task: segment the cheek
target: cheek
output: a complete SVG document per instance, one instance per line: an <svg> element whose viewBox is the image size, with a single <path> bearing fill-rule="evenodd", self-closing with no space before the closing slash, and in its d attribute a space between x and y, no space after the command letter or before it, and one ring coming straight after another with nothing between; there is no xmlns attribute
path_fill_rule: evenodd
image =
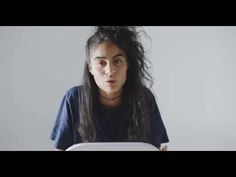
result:
<svg viewBox="0 0 236 177"><path fill-rule="evenodd" d="M101 82L103 77L102 71L101 71L97 69L92 69L94 70L91 70L93 74L92 74L94 78L94 79L97 84Z"/></svg>
<svg viewBox="0 0 236 177"><path fill-rule="evenodd" d="M92 64L93 65L91 65L89 70L91 74L95 77L96 75L100 75L98 74L102 72Z"/></svg>
<svg viewBox="0 0 236 177"><path fill-rule="evenodd" d="M120 75L123 81L125 82L127 77L127 69L125 67L124 69L120 71Z"/></svg>
<svg viewBox="0 0 236 177"><path fill-rule="evenodd" d="M90 70L93 75L102 75L103 71L102 68L97 67L93 65L91 66L91 70Z"/></svg>

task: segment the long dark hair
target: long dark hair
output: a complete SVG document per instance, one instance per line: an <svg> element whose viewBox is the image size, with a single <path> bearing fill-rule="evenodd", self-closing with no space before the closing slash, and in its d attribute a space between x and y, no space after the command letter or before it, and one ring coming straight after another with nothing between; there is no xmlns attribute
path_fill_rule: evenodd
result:
<svg viewBox="0 0 236 177"><path fill-rule="evenodd" d="M107 41L111 42L124 51L127 57L128 63L127 79L123 87L123 93L122 102L127 110L123 116L126 120L127 124L127 141L142 141L149 142L149 115L147 95L147 81L150 85L148 86L151 87L153 83L152 78L148 71L149 68L147 64L148 61L145 56L144 48L140 40L140 35L142 32L147 36L144 30L137 31L137 27L117 26L100 26L96 28L96 32L87 40L86 49L87 60L84 67L83 86L80 90L79 100L80 104L80 118L78 130L83 141L99 141L97 121L95 116L99 102L99 94L98 87L89 71L88 65L90 61L90 53L92 49L102 42Z"/></svg>

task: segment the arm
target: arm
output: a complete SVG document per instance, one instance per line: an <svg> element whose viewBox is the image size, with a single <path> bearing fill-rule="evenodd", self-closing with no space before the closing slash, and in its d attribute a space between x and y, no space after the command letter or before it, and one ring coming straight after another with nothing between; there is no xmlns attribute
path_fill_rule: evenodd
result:
<svg viewBox="0 0 236 177"><path fill-rule="evenodd" d="M164 123L163 122L159 109L156 102L155 98L151 92L150 95L150 114L151 112L150 121L151 132L153 144L156 144L160 151L167 151L168 147L167 146L167 142L168 144L169 140Z"/></svg>
<svg viewBox="0 0 236 177"><path fill-rule="evenodd" d="M62 151L73 145L74 141L73 137L73 125L72 120L73 114L70 108L71 100L70 102L69 96L67 93L63 98L57 115L54 127L51 134L51 140L54 140L55 142L55 150L60 151Z"/></svg>

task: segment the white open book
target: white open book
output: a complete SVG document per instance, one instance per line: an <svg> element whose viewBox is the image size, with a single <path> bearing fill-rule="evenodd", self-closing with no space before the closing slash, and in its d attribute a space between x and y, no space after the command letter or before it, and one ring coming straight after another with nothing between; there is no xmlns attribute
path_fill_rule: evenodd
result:
<svg viewBox="0 0 236 177"><path fill-rule="evenodd" d="M159 149L153 145L148 143L138 142L108 142L92 142L90 143L82 143L76 144L65 150L68 151L159 151Z"/></svg>

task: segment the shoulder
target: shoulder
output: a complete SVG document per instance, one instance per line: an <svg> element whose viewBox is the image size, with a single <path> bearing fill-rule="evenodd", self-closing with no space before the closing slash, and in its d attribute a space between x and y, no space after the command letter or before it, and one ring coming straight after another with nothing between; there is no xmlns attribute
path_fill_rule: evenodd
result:
<svg viewBox="0 0 236 177"><path fill-rule="evenodd" d="M80 86L74 86L66 91L66 96L71 99L72 98L77 98L83 87L83 85L78 85Z"/></svg>
<svg viewBox="0 0 236 177"><path fill-rule="evenodd" d="M147 100L149 103L150 104L151 104L156 101L155 97L153 93L153 91L150 91L152 90L146 87L144 87L144 94L147 99Z"/></svg>
<svg viewBox="0 0 236 177"><path fill-rule="evenodd" d="M65 94L65 98L66 100L69 104L77 106L79 103L79 101L78 103L80 93L83 87L82 85L77 85L79 86L74 86L67 90Z"/></svg>
<svg viewBox="0 0 236 177"><path fill-rule="evenodd" d="M156 98L155 92L148 88L145 88L145 89L144 93L146 98L146 102L148 106L150 112L152 112L152 114L157 113L159 114L158 101L157 96Z"/></svg>

